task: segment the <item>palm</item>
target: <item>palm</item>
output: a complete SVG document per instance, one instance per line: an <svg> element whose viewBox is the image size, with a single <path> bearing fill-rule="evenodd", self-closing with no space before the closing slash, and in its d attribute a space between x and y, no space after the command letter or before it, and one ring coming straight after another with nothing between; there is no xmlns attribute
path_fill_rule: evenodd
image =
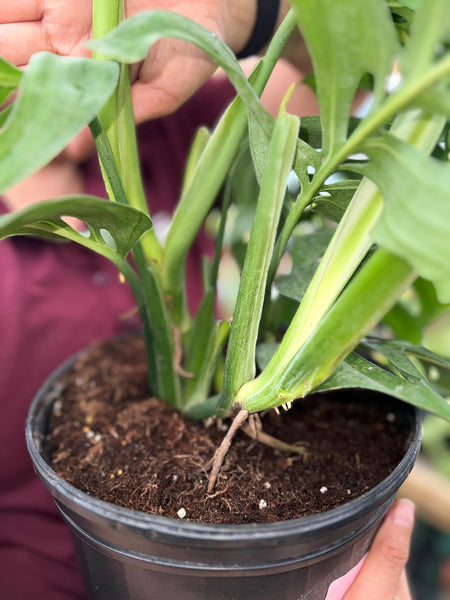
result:
<svg viewBox="0 0 450 600"><path fill-rule="evenodd" d="M84 44L91 36L92 26L92 0L22 0L18 3L14 0L0 0L0 54L18 66L26 66L32 54L41 51L48 51L63 55L89 56ZM197 89L213 73L214 65L201 51L186 43L174 40L161 40L151 51L147 59L132 69L133 97L137 121L166 114L175 109ZM246 35L235 26L227 36L222 15L226 0L207 1L203 0L182 1L178 0L126 0L125 6L127 18L149 8L173 10L193 19L223 38L231 45L239 43L238 38ZM251 0L247 3L251 8ZM234 3L227 2L227 6Z"/></svg>

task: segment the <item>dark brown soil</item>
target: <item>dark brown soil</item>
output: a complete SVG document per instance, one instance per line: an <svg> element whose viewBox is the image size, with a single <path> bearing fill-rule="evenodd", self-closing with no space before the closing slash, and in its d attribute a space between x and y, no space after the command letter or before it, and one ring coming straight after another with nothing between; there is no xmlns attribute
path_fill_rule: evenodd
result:
<svg viewBox="0 0 450 600"><path fill-rule="evenodd" d="M54 406L48 440L52 466L63 478L87 493L112 503L142 511L205 522L228 523L273 522L312 514L335 507L362 494L384 479L403 456L407 431L398 432L401 419L399 404L385 397L366 392L354 391L297 401L288 413L267 412L262 418L264 432L304 449L301 455L271 449L239 431L227 456L213 494L206 493L208 475L215 450L225 435L228 423L215 422L206 427L203 422L185 420L180 414L156 399L147 397L143 342L132 337L123 341L96 345L91 352L81 355L63 382L64 392Z"/></svg>

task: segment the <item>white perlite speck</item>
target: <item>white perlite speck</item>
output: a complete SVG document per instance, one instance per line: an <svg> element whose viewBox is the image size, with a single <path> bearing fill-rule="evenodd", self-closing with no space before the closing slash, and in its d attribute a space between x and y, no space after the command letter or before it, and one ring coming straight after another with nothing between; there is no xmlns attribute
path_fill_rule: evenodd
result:
<svg viewBox="0 0 450 600"><path fill-rule="evenodd" d="M177 515L180 519L184 519L186 515L186 510L184 508L180 508L177 513Z"/></svg>
<svg viewBox="0 0 450 600"><path fill-rule="evenodd" d="M326 486L322 486L320 489L320 493L324 494L325 493L329 490L328 489Z"/></svg>
<svg viewBox="0 0 450 600"><path fill-rule="evenodd" d="M262 509L266 508L267 507L267 503L266 500L262 499L261 499L259 503L259 508Z"/></svg>

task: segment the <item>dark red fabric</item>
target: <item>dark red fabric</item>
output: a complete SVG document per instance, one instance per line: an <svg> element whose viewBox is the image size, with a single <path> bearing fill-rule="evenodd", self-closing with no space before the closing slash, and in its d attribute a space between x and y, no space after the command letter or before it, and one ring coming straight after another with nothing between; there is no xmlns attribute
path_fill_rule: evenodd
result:
<svg viewBox="0 0 450 600"><path fill-rule="evenodd" d="M119 283L116 268L106 260L75 244L59 244L21 237L0 241L0 383L1 405L0 434L0 600L60 600L83 599L84 595L68 531L61 520L50 496L34 473L24 440L24 426L29 405L42 382L58 364L96 338L107 337L138 325L136 316L123 321L120 317L135 305L127 287ZM139 132L146 188L152 212L173 210L178 195L183 167L194 130L201 124L212 125L231 97L232 91L228 83L220 79L208 83L174 115L141 126ZM188 261L189 286L192 306L198 302L200 282L197 260L201 253L210 250L208 241L201 234ZM95 159L85 165L86 192L105 195Z"/></svg>

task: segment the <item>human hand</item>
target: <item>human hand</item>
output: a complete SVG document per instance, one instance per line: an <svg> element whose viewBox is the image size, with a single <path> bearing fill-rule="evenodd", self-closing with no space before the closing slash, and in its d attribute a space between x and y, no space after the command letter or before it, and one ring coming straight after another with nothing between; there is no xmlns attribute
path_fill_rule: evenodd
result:
<svg viewBox="0 0 450 600"><path fill-rule="evenodd" d="M410 501L402 500L394 504L387 515L376 536L362 568L353 584L345 595L343 600L359 600L366 598L373 600L411 600L405 571L405 567L408 557L410 543L414 520L414 507Z"/></svg>
<svg viewBox="0 0 450 600"><path fill-rule="evenodd" d="M92 21L92 0L2 0L0 4L0 54L18 66L26 66L32 54L41 51L50 51L61 55L88 56L89 52L83 45L91 37ZM154 45L146 59L131 67L132 91L136 122L140 122L172 112L186 100L208 79L215 69L213 62L199 49L183 41L163 39ZM162 0L125 0L126 17L130 17L147 9L172 10L196 21L223 39L235 53L239 52L248 41L256 19L257 0ZM281 0L278 24L289 10L288 0ZM305 57L305 52L295 53L289 45L288 57ZM296 36L297 43L301 36Z"/></svg>
<svg viewBox="0 0 450 600"><path fill-rule="evenodd" d="M5 58L18 66L26 66L32 54L41 51L50 51L61 55L88 56L89 52L83 45L91 37L92 23L92 0L2 0L0 4L0 52ZM199 49L183 41L163 39L153 47L147 59L132 68L133 98L137 122L172 112L197 89L211 75L215 68L213 62ZM147 9L172 10L196 21L219 36L236 52L244 46L252 29L256 13L256 0L186 0L126 0L125 5L127 18Z"/></svg>

